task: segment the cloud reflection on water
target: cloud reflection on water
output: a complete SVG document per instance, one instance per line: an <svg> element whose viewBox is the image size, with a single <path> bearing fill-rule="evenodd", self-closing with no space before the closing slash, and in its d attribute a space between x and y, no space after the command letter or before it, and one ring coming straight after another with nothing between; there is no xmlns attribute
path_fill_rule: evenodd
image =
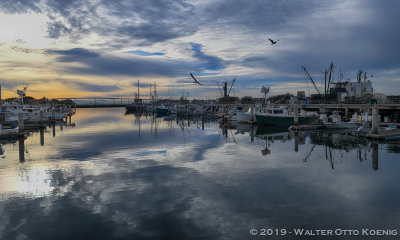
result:
<svg viewBox="0 0 400 240"><path fill-rule="evenodd" d="M81 123L78 113L75 120L76 128L68 128L42 147L35 141L25 141L29 154L26 162L22 164L7 157L1 165L1 171L19 175L24 167L31 171L26 176L40 173L34 177L13 179L19 184L26 184L32 192L44 190L33 197L24 191L17 195L9 194L17 189L10 185L9 189L1 188L0 208L2 215L0 227L0 238L9 239L21 238L38 239L87 239L91 238L108 239L248 239L248 229L253 227L330 229L341 228L351 229L364 227L390 229L399 229L397 220L400 214L398 187L395 183L399 164L397 154L379 149L380 166L378 171L373 170L371 157L362 162L357 159L357 147L346 150L332 148L335 167L325 157L326 146L305 134L298 142L297 151L294 137L287 134L273 140L257 136L252 143L249 133L221 136L218 124L208 124L209 131L204 132L193 123L182 131L179 124L158 119L157 128L152 118L142 118L139 135L138 119L123 115L121 110L113 109L108 111L97 110L92 120L88 113ZM302 160L314 143L314 150L306 162ZM99 130L93 134L92 122L96 122ZM269 146L270 154L263 156L261 151ZM0 176L2 182L10 183L14 180ZM112 116L118 121L111 121L102 114ZM13 151L7 147L5 154ZM94 110L81 110L89 113Z"/></svg>

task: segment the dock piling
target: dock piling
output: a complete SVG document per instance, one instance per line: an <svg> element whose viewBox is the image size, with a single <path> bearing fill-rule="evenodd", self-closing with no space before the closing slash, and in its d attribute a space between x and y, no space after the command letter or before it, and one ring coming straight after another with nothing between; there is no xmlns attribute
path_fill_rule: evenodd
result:
<svg viewBox="0 0 400 240"><path fill-rule="evenodd" d="M40 129L40 145L43 146L44 146L44 129Z"/></svg>
<svg viewBox="0 0 400 240"><path fill-rule="evenodd" d="M379 111L377 107L375 106L372 110L372 126L371 133L373 134L377 134L379 132L379 128L378 113Z"/></svg>
<svg viewBox="0 0 400 240"><path fill-rule="evenodd" d="M56 121L55 114L55 109L53 109L52 112L52 121L55 122Z"/></svg>
<svg viewBox="0 0 400 240"><path fill-rule="evenodd" d="M373 143L371 144L372 148L372 156L371 154L372 160L372 167L376 172L378 169L378 145L377 143Z"/></svg>
<svg viewBox="0 0 400 240"><path fill-rule="evenodd" d="M25 150L24 143L24 139L20 139L22 140L19 140L19 159L21 163L25 162L25 158L24 154Z"/></svg>
<svg viewBox="0 0 400 240"><path fill-rule="evenodd" d="M299 121L298 116L298 108L296 105L294 108L294 125L297 126L298 126Z"/></svg>
<svg viewBox="0 0 400 240"><path fill-rule="evenodd" d="M44 114L43 110L40 110L40 123L42 124L44 120Z"/></svg>
<svg viewBox="0 0 400 240"><path fill-rule="evenodd" d="M19 130L20 132L24 131L24 120L23 113L19 113L18 116L18 124Z"/></svg>
<svg viewBox="0 0 400 240"><path fill-rule="evenodd" d="M250 109L251 109L251 113L250 122L252 122L253 124L254 120L254 106L252 105Z"/></svg>

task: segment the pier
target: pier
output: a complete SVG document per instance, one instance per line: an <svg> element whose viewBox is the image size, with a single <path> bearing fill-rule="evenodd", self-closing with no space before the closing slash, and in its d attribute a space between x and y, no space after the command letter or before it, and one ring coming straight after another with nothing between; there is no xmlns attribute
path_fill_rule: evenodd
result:
<svg viewBox="0 0 400 240"><path fill-rule="evenodd" d="M71 105L77 108L92 108L113 107L125 107L133 103L135 98L131 97L82 97L78 98L74 97L68 97L66 98L52 98L54 99L63 102L70 102Z"/></svg>

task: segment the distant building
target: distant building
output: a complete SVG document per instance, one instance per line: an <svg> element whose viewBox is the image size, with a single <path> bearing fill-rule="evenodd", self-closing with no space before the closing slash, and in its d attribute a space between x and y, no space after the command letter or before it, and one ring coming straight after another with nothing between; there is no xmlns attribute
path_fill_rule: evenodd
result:
<svg viewBox="0 0 400 240"><path fill-rule="evenodd" d="M297 91L297 99L300 100L304 100L305 98L305 91Z"/></svg>

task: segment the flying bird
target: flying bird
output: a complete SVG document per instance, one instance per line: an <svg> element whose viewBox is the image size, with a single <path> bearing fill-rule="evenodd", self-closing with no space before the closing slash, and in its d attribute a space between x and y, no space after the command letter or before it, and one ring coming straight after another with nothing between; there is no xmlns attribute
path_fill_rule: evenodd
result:
<svg viewBox="0 0 400 240"><path fill-rule="evenodd" d="M194 80L194 83L196 83L200 85L203 85L201 83L197 81L197 80L193 75L191 72L190 75Z"/></svg>
<svg viewBox="0 0 400 240"><path fill-rule="evenodd" d="M272 45L276 44L279 40L279 39L276 41L273 40L269 38L267 39L271 42L271 46Z"/></svg>

